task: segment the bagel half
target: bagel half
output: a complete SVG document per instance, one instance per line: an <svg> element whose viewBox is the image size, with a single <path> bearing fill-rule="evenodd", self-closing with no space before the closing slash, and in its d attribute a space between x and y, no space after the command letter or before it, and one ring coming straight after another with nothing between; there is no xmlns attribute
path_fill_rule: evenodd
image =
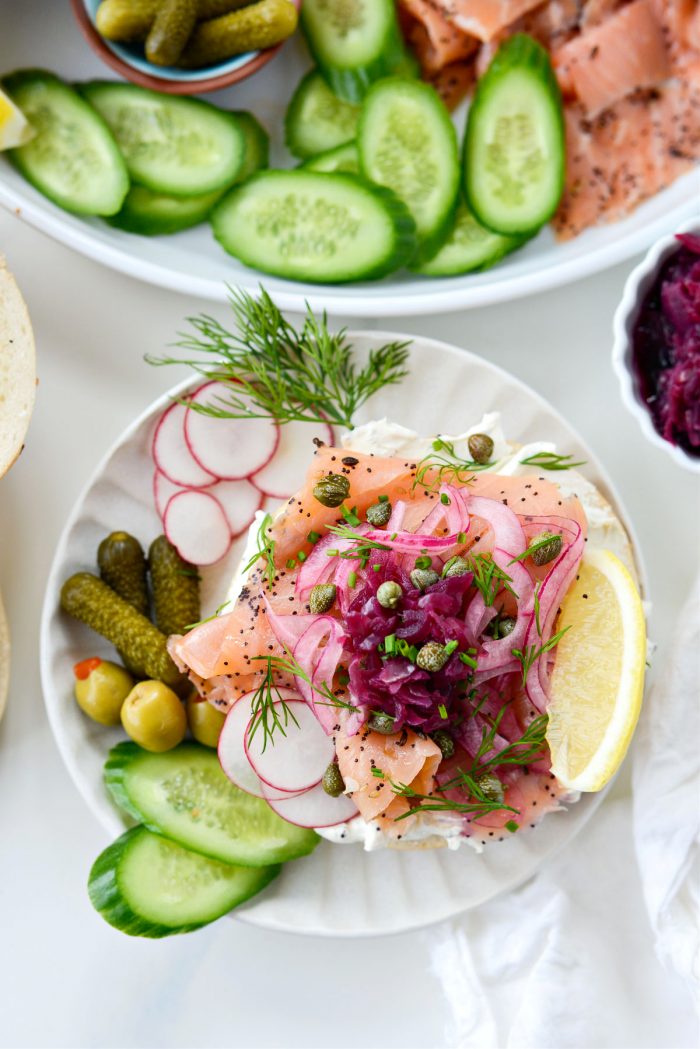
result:
<svg viewBox="0 0 700 1049"><path fill-rule="evenodd" d="M14 278L7 266L4 258L0 255L0 478L6 473L18 457L23 447L34 404L36 387L36 371L34 338L26 305Z"/></svg>

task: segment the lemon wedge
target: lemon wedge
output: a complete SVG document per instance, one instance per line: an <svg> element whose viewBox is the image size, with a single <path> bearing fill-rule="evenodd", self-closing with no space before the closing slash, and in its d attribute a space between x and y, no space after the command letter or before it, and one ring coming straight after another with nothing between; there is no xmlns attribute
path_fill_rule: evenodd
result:
<svg viewBox="0 0 700 1049"><path fill-rule="evenodd" d="M0 90L0 150L13 148L23 145L34 136L35 132L21 111L4 91Z"/></svg>
<svg viewBox="0 0 700 1049"><path fill-rule="evenodd" d="M552 759L552 771L564 787L587 792L599 791L608 783L623 761L639 716L643 693L646 653L646 631L642 604L634 581L628 570L616 556L607 550L591 551L584 556L577 579L563 600L556 628L570 627L559 642L552 674L547 737Z"/></svg>

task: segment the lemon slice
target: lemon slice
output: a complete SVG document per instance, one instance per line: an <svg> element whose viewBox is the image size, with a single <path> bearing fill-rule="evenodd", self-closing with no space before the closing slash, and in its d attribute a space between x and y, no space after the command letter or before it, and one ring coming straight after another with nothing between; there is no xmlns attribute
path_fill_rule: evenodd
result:
<svg viewBox="0 0 700 1049"><path fill-rule="evenodd" d="M552 758L552 771L564 787L587 792L601 790L618 769L628 748L641 709L646 657L646 632L642 604L635 584L628 570L616 556L607 550L591 550L584 557L577 579L563 600L556 628L571 627L558 643L552 676L547 736Z"/></svg>
<svg viewBox="0 0 700 1049"><path fill-rule="evenodd" d="M0 150L13 148L23 145L34 136L35 132L21 111L4 91L0 90Z"/></svg>

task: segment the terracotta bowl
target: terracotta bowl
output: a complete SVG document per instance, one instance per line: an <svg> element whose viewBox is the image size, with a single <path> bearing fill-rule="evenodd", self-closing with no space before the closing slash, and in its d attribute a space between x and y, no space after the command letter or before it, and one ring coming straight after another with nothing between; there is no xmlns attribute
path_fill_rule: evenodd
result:
<svg viewBox="0 0 700 1049"><path fill-rule="evenodd" d="M124 78L143 87L174 95L191 95L207 93L223 89L248 78L272 60L283 46L284 42L275 47L236 56L206 68L195 70L182 70L172 67L160 67L148 62L140 48L108 41L99 34L93 22L94 13L98 5L98 0L71 0L71 7L81 32L93 50L107 66ZM302 0L293 0L298 9Z"/></svg>

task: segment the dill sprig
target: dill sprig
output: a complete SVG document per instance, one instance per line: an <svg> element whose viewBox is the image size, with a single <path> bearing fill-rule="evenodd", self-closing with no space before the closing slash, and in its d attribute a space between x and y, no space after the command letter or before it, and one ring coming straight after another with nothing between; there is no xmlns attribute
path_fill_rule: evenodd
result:
<svg viewBox="0 0 700 1049"><path fill-rule="evenodd" d="M492 560L491 556L476 554L466 559L473 576L472 584L482 593L486 607L493 606L497 594L502 590L506 590L512 594L517 601L518 596L511 586L512 578Z"/></svg>
<svg viewBox="0 0 700 1049"><path fill-rule="evenodd" d="M523 650L516 648L512 649L512 653L521 664L523 685L526 684L527 676L535 661L543 654L549 651L556 646L566 632L570 629L570 624L551 637L546 643L539 647L534 643L528 646ZM537 611L538 625L538 633L541 633L539 626L539 606Z"/></svg>
<svg viewBox="0 0 700 1049"><path fill-rule="evenodd" d="M274 733L279 730L284 737L291 721L299 728L298 722L275 682L273 673L277 666L277 656L260 656L253 659L267 663L264 678L254 694L251 704L251 727L248 736L250 742L258 731L262 729L263 737L262 751L264 752L268 742L274 745Z"/></svg>
<svg viewBox="0 0 700 1049"><path fill-rule="evenodd" d="M432 794L428 795L417 792L407 785L390 781L391 789L396 795L421 803L394 819L396 823L421 811L448 811L471 815L478 817L497 811L505 810L519 815L519 810L488 797L478 783L466 774L463 775L465 787L471 800L465 802L461 802ZM438 793L448 788L444 786Z"/></svg>
<svg viewBox="0 0 700 1049"><path fill-rule="evenodd" d="M509 704L505 704L494 719L491 725L482 729L482 740L474 758L474 762L468 774L473 777L478 777L488 770L505 765L528 765L538 756L544 745L548 719L546 714L538 715L526 728L521 736L487 759L486 755L493 749L496 736L502 719Z"/></svg>
<svg viewBox="0 0 700 1049"><path fill-rule="evenodd" d="M344 329L334 333L329 332L326 313L316 318L309 305L300 330L286 320L262 285L257 299L245 291L230 289L229 302L234 316L236 331L232 333L213 317L204 314L188 318L192 331L182 334L176 345L188 354L181 357L146 358L151 365L184 364L203 376L216 379L227 387L226 398L215 404L190 406L204 414L224 418L269 418L281 423L296 421L334 423L352 429L355 411L382 387L400 382L407 374L408 342L392 342L370 352L366 364L360 369L352 359L352 347ZM190 350L199 356L191 358Z"/></svg>
<svg viewBox="0 0 700 1049"><path fill-rule="evenodd" d="M276 573L275 562L275 540L272 539L269 531L272 524L272 518L270 514L265 514L259 526L256 538L256 551L244 567L243 574L247 573L258 560L262 559L265 563L263 570L270 588L274 583Z"/></svg>
<svg viewBox="0 0 700 1049"><path fill-rule="evenodd" d="M414 488L419 485L430 492L435 492L444 483L466 486L471 482L473 473L489 468L493 463L480 464L475 461L460 458L455 451L454 444L438 437L432 444L433 452L424 457L417 465L416 476L413 484Z"/></svg>
<svg viewBox="0 0 700 1049"><path fill-rule="evenodd" d="M341 551L333 549L327 551L327 555L345 559L358 560L361 568L364 569L371 558L373 550L390 551L391 547L386 544L367 539L363 534L355 532L349 525L326 525L327 531L342 539L351 541L353 545L350 549Z"/></svg>
<svg viewBox="0 0 700 1049"><path fill-rule="evenodd" d="M565 470L586 464L586 461L573 461L573 455L562 455L551 452L544 452L536 453L519 461L521 465L526 465L535 466L545 470L560 471Z"/></svg>

